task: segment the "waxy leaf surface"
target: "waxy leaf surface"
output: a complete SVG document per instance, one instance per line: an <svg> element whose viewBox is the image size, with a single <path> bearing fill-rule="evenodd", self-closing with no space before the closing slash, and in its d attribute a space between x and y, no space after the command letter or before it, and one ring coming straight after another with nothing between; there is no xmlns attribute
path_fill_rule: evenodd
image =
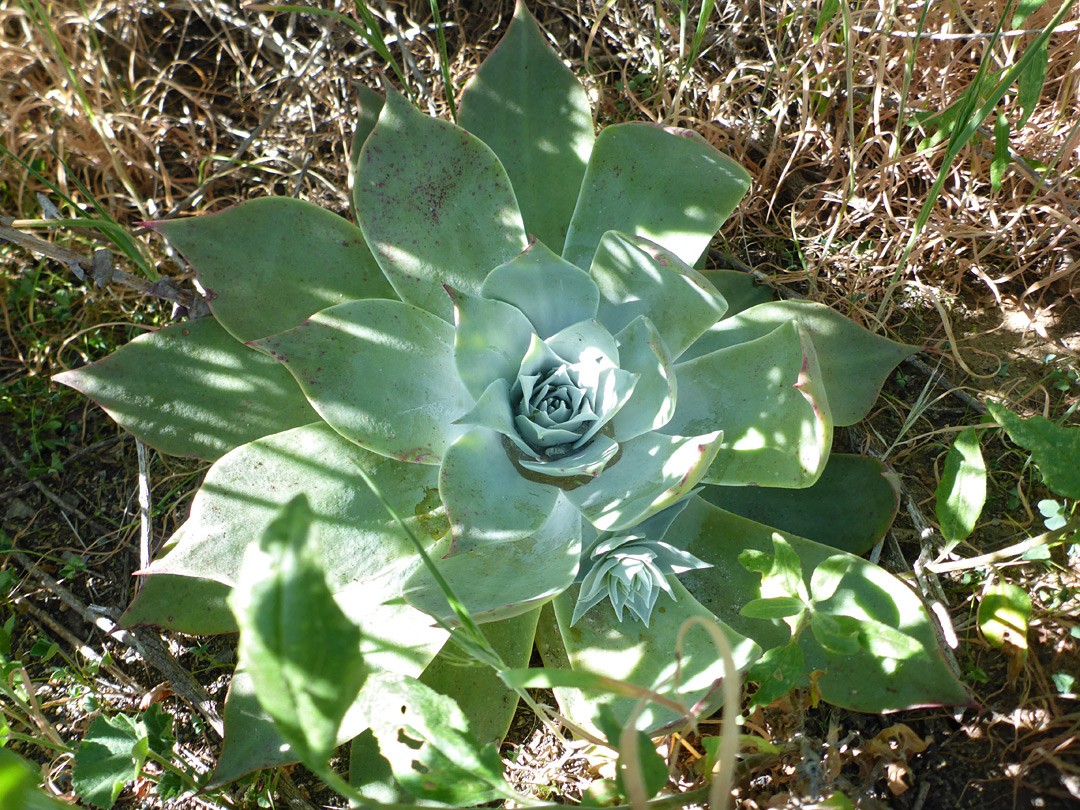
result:
<svg viewBox="0 0 1080 810"><path fill-rule="evenodd" d="M606 127L596 139L566 240L563 256L578 267L588 267L604 233L614 230L645 237L679 256L692 267L749 187L750 175L740 166L718 152L693 131L638 123L627 123Z"/></svg>
<svg viewBox="0 0 1080 810"><path fill-rule="evenodd" d="M397 298L373 257L359 228L331 212L313 204L291 198L269 197L252 200L210 215L148 223L151 228L162 235L189 261L207 294L211 311L228 332L243 343L294 327L315 312L340 303L361 298Z"/></svg>
<svg viewBox="0 0 1080 810"><path fill-rule="evenodd" d="M265 530L280 508L300 492L307 496L314 516L311 530L323 550L325 568L339 605L360 626L364 637L363 653L369 664L417 675L441 646L446 633L431 627L430 619L403 604L391 602L399 597L401 586L420 563L412 546L356 472L361 465L415 534L430 544L449 528L437 496L437 467L405 464L364 451L321 423L268 437L231 452L211 468L171 551L151 565L147 572L210 578L229 586L235 585L244 551Z"/></svg>
<svg viewBox="0 0 1080 810"><path fill-rule="evenodd" d="M703 499L730 512L765 525L805 537L816 542L858 555L868 552L885 533L892 523L899 505L898 488L880 461L859 455L832 453L820 478L810 487L799 489L759 487L707 486L699 493Z"/></svg>
<svg viewBox="0 0 1080 810"><path fill-rule="evenodd" d="M718 429L724 430L724 442L704 479L706 483L796 488L811 485L823 471L833 441L830 403L823 395L815 347L797 323L788 322L762 337L677 364L678 395L675 415L662 431L687 435Z"/></svg>
<svg viewBox="0 0 1080 810"><path fill-rule="evenodd" d="M99 362L57 375L52 379L78 390L98 403L116 422L149 445L164 453L214 460L234 448L261 437L312 422L318 418L285 370L261 353L236 342L212 317L175 324L138 337Z"/></svg>
<svg viewBox="0 0 1080 810"><path fill-rule="evenodd" d="M453 308L441 284L476 295L490 270L510 260L528 245L513 189L495 154L479 140L452 124L428 117L411 106L403 96L390 93L377 125L362 148L353 193L359 224L380 266L402 299L451 322Z"/></svg>
<svg viewBox="0 0 1080 810"><path fill-rule="evenodd" d="M458 377L454 361L454 332L450 324L424 310L393 300L364 300L340 305L316 314L299 327L255 343L283 363L296 379L318 414L343 435L371 451L403 461L436 465L449 445L464 430L451 423L470 409L473 401Z"/></svg>
<svg viewBox="0 0 1080 810"><path fill-rule="evenodd" d="M797 301L777 301L752 307L715 324L687 353L686 359L762 337L782 325L795 320L809 333L817 350L823 383L835 424L841 426L853 424L864 417L876 399L884 381L896 365L916 352L919 348L897 343L869 332L849 319L821 304Z"/></svg>
<svg viewBox="0 0 1080 810"><path fill-rule="evenodd" d="M526 230L557 251L561 251L594 140L591 108L583 87L545 40L523 3L519 3L508 31L463 90L457 124L480 138L498 155L516 192Z"/></svg>

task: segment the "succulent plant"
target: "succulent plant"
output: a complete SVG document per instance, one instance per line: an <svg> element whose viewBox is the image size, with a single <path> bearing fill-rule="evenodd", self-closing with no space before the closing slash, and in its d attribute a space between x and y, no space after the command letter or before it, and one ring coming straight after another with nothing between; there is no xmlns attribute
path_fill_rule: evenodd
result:
<svg viewBox="0 0 1080 810"><path fill-rule="evenodd" d="M336 214L294 199L264 197L207 216L150 223L193 267L213 315L141 336L106 359L57 377L100 403L121 425L160 451L214 460L184 522L149 569L124 621L202 634L236 628L225 601L246 548L295 494L307 495L335 600L361 631L366 666L413 676L458 699L483 739L501 739L517 702L494 680L478 690L476 670L451 666L444 631L432 619L454 620L446 597L385 508L382 497L424 543L442 574L508 660L526 666L535 640L549 666L604 673L703 706L711 705L723 666L705 633L690 633L676 665L673 639L685 619L701 615L724 626L742 668L767 651L797 644L825 699L872 711L967 698L941 659L926 611L902 583L857 557L883 535L896 510L896 492L877 461L831 452L834 425L850 425L865 416L886 376L913 349L872 334L819 304L776 301L744 273L693 269L750 185L749 174L692 131L632 122L594 131L587 95L520 3L510 30L462 93L458 124L427 117L395 93L362 95L353 166L354 225ZM227 737L218 780L288 759L253 700L241 661L227 704ZM777 607L799 603L850 643L830 644L824 632L798 636L780 615L742 616L746 603ZM775 589L821 568L842 573L816 601ZM556 691L572 719L588 727L603 700L567 688ZM648 707L640 722L653 729L677 718L665 708ZM350 714L340 732L344 740L362 731L368 720ZM759 552L752 567L738 563L747 549Z"/></svg>

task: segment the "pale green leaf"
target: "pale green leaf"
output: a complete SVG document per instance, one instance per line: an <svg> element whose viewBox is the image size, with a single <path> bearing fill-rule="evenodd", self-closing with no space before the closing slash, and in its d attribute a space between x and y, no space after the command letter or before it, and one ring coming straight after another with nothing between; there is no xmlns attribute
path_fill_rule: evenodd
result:
<svg viewBox="0 0 1080 810"><path fill-rule="evenodd" d="M986 406L991 415L1005 430L1013 441L1032 453L1032 460L1038 468L1046 485L1059 496L1080 500L1080 427L1060 426L1041 416L1023 419L996 402L989 401Z"/></svg>
<svg viewBox="0 0 1080 810"><path fill-rule="evenodd" d="M968 427L958 434L946 457L944 468L936 493L936 513L946 545L944 551L949 551L957 544L967 539L973 530L986 500L986 470L980 449L978 435L975 429Z"/></svg>
<svg viewBox="0 0 1080 810"><path fill-rule="evenodd" d="M150 228L163 235L189 261L207 295L212 313L236 339L246 342L292 328L317 311L353 299L396 297L368 248L361 231L342 217L315 205L292 198L266 196L211 215L147 223Z"/></svg>
<svg viewBox="0 0 1080 810"><path fill-rule="evenodd" d="M256 695L266 712L274 719L276 729L300 759L315 768L324 767L335 747L341 722L368 674L360 652L360 632L335 603L322 568L323 558L316 536L310 531L314 516L304 495L297 495L277 514L258 543L248 547L230 603L240 628L240 656L248 663Z"/></svg>
<svg viewBox="0 0 1080 810"><path fill-rule="evenodd" d="M170 325L158 331L140 335L104 359L84 367L56 375L53 380L74 388L97 402L115 421L152 447L169 454L214 460L234 448L261 437L312 422L318 419L293 379L274 360L234 340L212 317Z"/></svg>

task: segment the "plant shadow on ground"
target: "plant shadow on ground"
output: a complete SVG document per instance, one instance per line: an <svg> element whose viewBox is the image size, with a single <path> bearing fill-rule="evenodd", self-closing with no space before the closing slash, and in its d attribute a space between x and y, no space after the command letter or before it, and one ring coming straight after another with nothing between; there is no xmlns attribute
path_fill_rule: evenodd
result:
<svg viewBox="0 0 1080 810"><path fill-rule="evenodd" d="M567 1L529 5L600 101L605 120L674 120L696 128L755 174L755 185L713 251L718 264L751 265L782 292L803 294L869 324L939 164L909 148L894 161L887 143L901 131L895 101L914 109L942 109L974 77L981 39L926 38L909 82L902 75L920 9L902 3L887 26L868 5L852 8L849 23L782 1L732 6L716 19L676 104L677 15L659 23L652 5L618 2L600 19ZM170 14L138 12L130 3L100 3L94 35L77 3L59 3L52 18L59 44L49 47L23 5L0 0L8 103L0 119L1 144L51 183L49 187L6 158L0 188L0 216L40 219L35 193L66 194L90 209L89 193L119 222L208 211L264 194L297 195L345 215L353 78L375 85L385 66L342 28L301 16L242 10L239 3L179 4ZM44 718L73 747L97 712L135 713L156 699L174 716L181 755L199 772L211 768L220 743L207 716L190 708L127 642L100 629L130 602L140 566L139 462L135 443L100 411L49 382L50 375L101 357L142 331L169 322L169 307L116 289L79 284L64 266L0 244L0 450L0 624L11 620L9 659L27 665ZM1025 588L1034 604L1027 663L1010 674L1008 656L983 641L974 616L988 566L924 576L924 595L945 602L957 639L954 654L980 708L919 710L878 717L816 706L806 690L748 715L745 729L783 747L779 754L746 753L736 795L742 808L796 806L839 789L865 807L937 808L1071 807L1080 798L1078 564L1067 545L1041 559L1000 561L996 575ZM969 395L1001 397L1017 411L1063 417L1079 398L1080 242L1066 224L1080 195L1075 130L1059 123L1078 119L1071 55L1080 47L1074 10L1070 30L1051 38L1049 82L1030 122L1012 134L1016 161L996 193L989 188L990 137L980 137L961 157L902 279L908 282L883 318L892 336L927 347L923 362L941 369ZM907 492L881 561L902 575L934 545L921 520L934 514L934 493L954 430L980 420L978 409L953 394L921 406L920 393L941 394L918 369L905 365L892 377L871 419L838 438L838 450L881 452L896 439L890 458ZM1042 531L1036 501L1048 496L1023 454L985 430L982 447L991 472L988 505L963 557L981 554ZM506 749L516 785L547 784L551 797L575 798L606 767L582 750L562 747L522 712ZM513 6L495 1L457 3L445 14L452 79L458 89L504 28ZM149 453L150 553L181 523L206 466ZM234 658L231 639L171 636L167 650L220 707ZM444 108L427 3L399 5L393 24L408 31L421 82L412 86L421 107ZM334 799L300 769L234 789L236 804L255 807L273 792L310 807ZM934 8L926 31L993 29L986 4L960 3L968 19ZM39 746L15 742L14 749L42 765L55 792L71 791L69 763ZM678 785L690 784L701 741L668 742ZM148 780L123 792L118 808L165 806ZM101 244L92 234L59 232L56 240L86 255ZM172 257L158 255L161 271L184 283ZM83 95L70 82L55 48L63 47ZM168 807L201 806L189 796Z"/></svg>

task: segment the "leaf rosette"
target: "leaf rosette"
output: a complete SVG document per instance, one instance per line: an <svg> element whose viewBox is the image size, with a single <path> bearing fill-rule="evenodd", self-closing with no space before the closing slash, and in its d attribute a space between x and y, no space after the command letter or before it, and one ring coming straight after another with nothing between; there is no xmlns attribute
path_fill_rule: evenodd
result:
<svg viewBox="0 0 1080 810"><path fill-rule="evenodd" d="M864 417L889 372L914 349L877 337L818 303L778 302L743 273L693 269L751 184L747 172L690 130L627 122L595 132L585 92L519 4L512 26L462 94L458 124L429 118L393 92L384 100L365 92L353 152L353 206L357 225L311 204L284 198L257 199L208 216L148 223L188 260L207 294L213 317L144 335L104 360L58 377L99 402L120 424L162 451L214 460L186 520L154 563L125 621L200 633L230 629L224 595L235 586L243 552L295 495L305 494L333 596L360 632L367 667L431 679L433 688L466 701L501 689L466 687L440 651L448 635L431 618L453 619L447 599L385 508L388 504L425 546L464 605L501 640L506 658L527 662L535 640L549 665L605 673L707 707L723 668L705 634L687 636L675 678L671 643L685 619L701 615L724 626L744 667L765 648L788 644L787 624L742 618L737 607L761 596L761 582L736 564L744 549L768 551L777 528L805 560L867 549L884 533L896 510L896 493L878 462L830 452L833 429ZM881 624L918 644L898 647L880 690L865 689L843 659L801 637L807 669L837 673L818 682L827 699L867 711L965 699L940 660L929 619L900 583L859 560L847 569L828 610ZM251 710L245 677L237 676L230 697L232 726L218 780L289 758ZM501 738L516 702L476 708L473 719ZM599 704L562 691L559 698L577 721L589 724ZM675 718L665 708L647 707L640 720L653 729ZM346 740L365 727L364 717L347 717L341 733ZM379 498L366 487L358 468L377 486Z"/></svg>

